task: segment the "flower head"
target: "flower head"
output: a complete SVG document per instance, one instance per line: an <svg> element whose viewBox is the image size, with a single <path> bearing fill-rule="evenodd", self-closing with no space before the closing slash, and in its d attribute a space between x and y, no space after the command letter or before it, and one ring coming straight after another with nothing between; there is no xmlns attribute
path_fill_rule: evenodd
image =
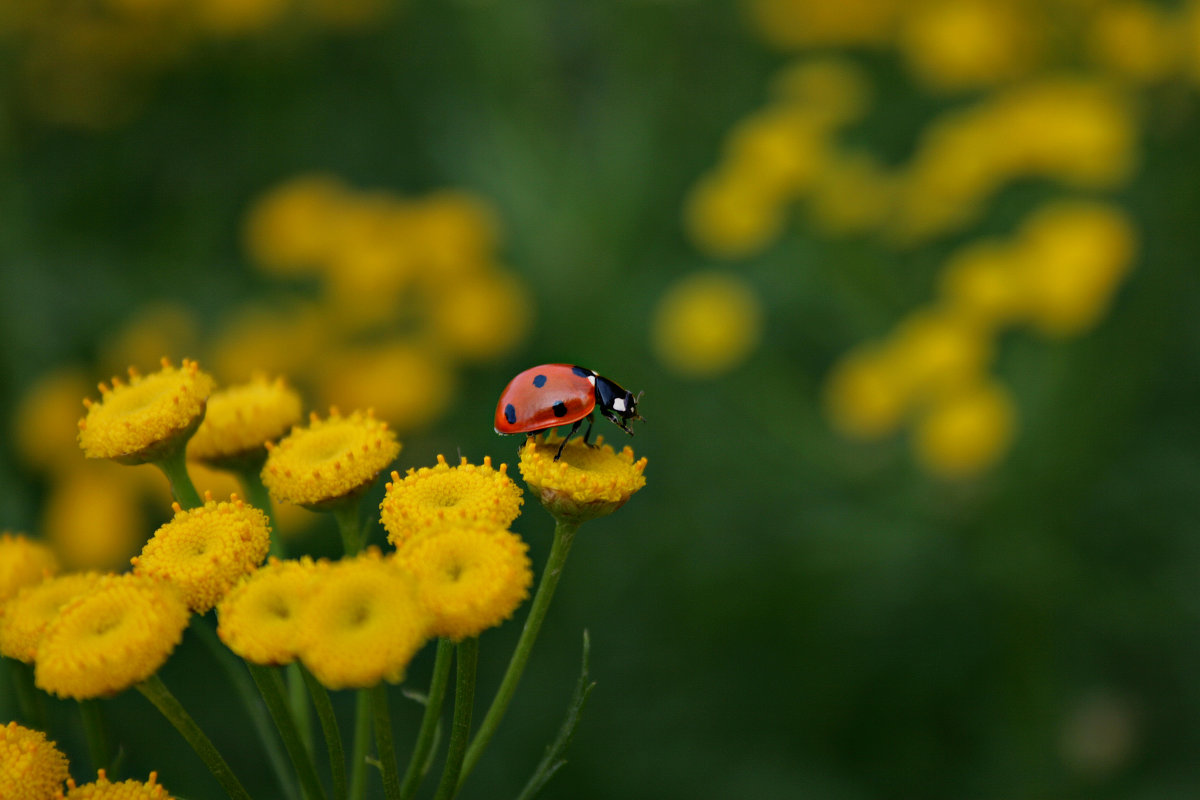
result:
<svg viewBox="0 0 1200 800"><path fill-rule="evenodd" d="M322 421L313 413L309 427L295 429L276 445L268 445L269 454L262 472L263 481L276 501L321 508L358 495L373 483L378 473L394 460L401 446L386 423L375 419L373 413L356 411L348 417L341 416L337 409L331 409L330 417Z"/></svg>
<svg viewBox="0 0 1200 800"><path fill-rule="evenodd" d="M77 597L64 606L56 619L48 625L36 654L35 682L38 687L62 697L82 699L115 694L155 673L180 641L189 618L187 604L174 585L148 576L125 574L104 576L93 590Z"/></svg>
<svg viewBox="0 0 1200 800"><path fill-rule="evenodd" d="M85 398L87 414L79 423L79 444L88 458L110 458L123 463L136 464L156 460L185 443L203 419L207 399L214 387L214 381L208 374L200 371L196 362L185 359L177 370L164 358L161 370L144 377L131 368L128 384L114 377L111 386L100 383L101 399L98 403Z"/></svg>
<svg viewBox="0 0 1200 800"><path fill-rule="evenodd" d="M148 781L143 782L132 779L114 783L108 780L105 769L100 769L96 781L78 786L72 778L67 780L68 792L64 795L59 795L60 800L173 800L163 786L157 783L157 772L151 772Z"/></svg>
<svg viewBox="0 0 1200 800"><path fill-rule="evenodd" d="M64 569L113 571L124 569L130 558L144 542L146 537L141 495L145 479L138 471L125 469L113 463L79 460L76 464L62 473L52 485L46 498L41 523L42 532L62 563ZM167 488L156 482L155 489Z"/></svg>
<svg viewBox="0 0 1200 800"><path fill-rule="evenodd" d="M566 443L559 460L554 460L562 439L551 433L540 440L531 437L521 449L519 469L527 484L539 497L542 504L558 520L577 523L612 513L626 503L632 495L645 485L644 470L648 463L645 457L635 461L632 449L627 446L618 454L599 437L595 447L589 447L577 439Z"/></svg>
<svg viewBox="0 0 1200 800"><path fill-rule="evenodd" d="M298 560L281 560L272 558L267 565L256 571L236 586L218 604L218 635L231 650L250 662L266 665L278 665L292 662L300 651L302 636L302 619L304 608L319 586L319 577L328 565L317 565L308 557Z"/></svg>
<svg viewBox="0 0 1200 800"><path fill-rule="evenodd" d="M46 628L57 616L61 608L72 599L94 589L101 577L98 572L75 573L49 578L38 584L26 586L0 608L0 654L28 663L33 662L40 642Z"/></svg>
<svg viewBox="0 0 1200 800"><path fill-rule="evenodd" d="M933 473L948 478L968 478L983 472L1003 456L1011 442L1016 424L1014 403L1008 391L996 382L980 380L976 383L957 388L933 402L914 430L913 446L920 461Z"/></svg>
<svg viewBox="0 0 1200 800"><path fill-rule="evenodd" d="M189 443L188 457L217 466L237 466L249 462L260 462L265 456L265 442L278 440L301 420L301 401L299 395L280 378L270 381L260 374L249 382L216 391L209 399L205 418Z"/></svg>
<svg viewBox="0 0 1200 800"><path fill-rule="evenodd" d="M527 555L528 546L517 535L501 528L480 526L434 529L408 540L395 557L416 576L419 600L432 617L431 633L457 640L475 636L507 619L527 596L532 580L531 563Z"/></svg>
<svg viewBox="0 0 1200 800"><path fill-rule="evenodd" d="M330 566L322 576L317 594L307 604L303 617L304 639L301 649L302 662L322 684L330 688L370 687L384 680L395 682L401 680L409 662L429 634L429 618L417 599L415 578L390 558L384 558L373 548L357 557L340 561Z"/></svg>
<svg viewBox="0 0 1200 800"><path fill-rule="evenodd" d="M42 800L55 796L61 789L62 782L68 778L68 760L42 732L23 727L14 722L9 722L6 726L0 727L0 796L8 800Z"/></svg>
<svg viewBox="0 0 1200 800"><path fill-rule="evenodd" d="M506 475L507 464L501 464L499 470L493 469L490 457L485 457L482 465L471 465L464 456L457 467L449 466L444 456L439 454L437 466L409 470L404 478L394 471L381 506L381 519L391 542L398 547L419 531L448 524L491 524L505 529L519 514L523 501L521 489Z"/></svg>
<svg viewBox="0 0 1200 800"><path fill-rule="evenodd" d="M45 576L57 572L59 565L52 550L48 546L21 534L0 531L0 602L12 596L22 587L39 582Z"/></svg>
<svg viewBox="0 0 1200 800"><path fill-rule="evenodd" d="M746 282L733 274L715 271L703 271L691 274L672 285L660 300L654 316L653 338L660 360L676 372L693 377L711 377L727 372L740 364L754 349L760 340L762 324L761 304L755 292Z"/></svg>
<svg viewBox="0 0 1200 800"><path fill-rule="evenodd" d="M234 494L229 501L216 502L208 494L205 505L185 511L176 502L174 519L160 527L140 553L131 560L135 573L163 578L177 586L194 612L205 613L217 603L239 579L253 571L265 558L269 549L270 529L265 512L246 504Z"/></svg>

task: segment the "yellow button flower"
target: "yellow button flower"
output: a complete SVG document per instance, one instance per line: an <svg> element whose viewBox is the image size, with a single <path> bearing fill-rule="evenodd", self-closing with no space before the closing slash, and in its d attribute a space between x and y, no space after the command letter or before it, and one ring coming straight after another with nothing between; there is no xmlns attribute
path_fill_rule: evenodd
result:
<svg viewBox="0 0 1200 800"><path fill-rule="evenodd" d="M469 464L464 456L458 466L450 467L444 456L439 454L436 466L409 470L404 478L394 471L381 504L381 520L393 545L399 547L412 536L420 531L449 524L487 524L505 529L519 514L523 501L521 489L506 475L507 465L502 463L499 469L493 469L490 457L485 457L482 465Z"/></svg>
<svg viewBox="0 0 1200 800"><path fill-rule="evenodd" d="M699 271L683 278L670 287L659 301L652 324L652 339L659 357L666 366L683 375L706 378L720 375L738 366L759 344L762 327L762 308L757 294L745 281L733 274L715 271Z"/></svg>
<svg viewBox="0 0 1200 800"><path fill-rule="evenodd" d="M321 572L329 567L324 564L316 564L308 557L297 560L272 560L235 587L218 604L218 635L229 648L247 661L264 665L279 665L292 662L299 653L302 642L302 621L304 608L319 587Z"/></svg>
<svg viewBox="0 0 1200 800"><path fill-rule="evenodd" d="M272 381L260 375L248 382L216 391L209 398L205 418L189 442L188 457L215 466L238 466L265 457L265 442L278 440L301 420L301 398L280 376Z"/></svg>
<svg viewBox="0 0 1200 800"><path fill-rule="evenodd" d="M431 297L430 321L433 334L442 349L457 358L473 361L493 359L511 351L524 337L531 324L532 305L527 288L511 274L495 271L471 276L439 288Z"/></svg>
<svg viewBox="0 0 1200 800"><path fill-rule="evenodd" d="M772 193L757 185L745 174L738 174L726 169L705 177L690 191L684 211L684 224L690 239L697 248L710 255L722 258L741 258L760 251L778 236L784 221L782 201Z"/></svg>
<svg viewBox="0 0 1200 800"><path fill-rule="evenodd" d="M42 732L23 727L14 722L0 728L0 796L8 800L44 800L55 797L61 790L62 784L69 776L67 759Z"/></svg>
<svg viewBox="0 0 1200 800"><path fill-rule="evenodd" d="M501 528L479 527L450 527L427 532L411 539L397 552L396 559L416 576L418 595L422 604L432 617L431 634L456 640L476 636L508 619L528 594L533 576L526 544L515 534Z"/></svg>
<svg viewBox="0 0 1200 800"><path fill-rule="evenodd" d="M168 794L164 787L157 783L157 772L151 772L148 781L144 782L131 779L114 783L109 781L105 769L100 769L96 781L78 786L72 778L67 781L68 790L65 796L59 795L61 800L172 800L172 796Z"/></svg>
<svg viewBox="0 0 1200 800"><path fill-rule="evenodd" d="M101 576L98 572L71 573L49 578L38 584L26 586L0 608L0 654L28 663L33 662L40 642L46 628L57 616L62 607L73 599L94 589L99 583Z"/></svg>
<svg viewBox="0 0 1200 800"><path fill-rule="evenodd" d="M38 687L61 697L84 699L115 694L155 673L180 641L189 619L187 604L176 588L167 582L145 576L125 574L104 576L93 591L77 597L62 608L57 618L47 626L35 658L35 682Z"/></svg>
<svg viewBox="0 0 1200 800"><path fill-rule="evenodd" d="M890 352L881 346L872 344L858 347L843 356L833 367L826 379L824 397L826 411L833 425L845 434L864 439L875 439L891 433L898 428L911 406L911 394L908 382Z"/></svg>
<svg viewBox="0 0 1200 800"><path fill-rule="evenodd" d="M137 474L140 470L129 470L114 463L77 460L77 463L60 475L50 487L43 510L41 529L66 569L114 571L123 569L145 540L143 501L145 478ZM163 484L155 483L155 489L164 490Z"/></svg>
<svg viewBox="0 0 1200 800"><path fill-rule="evenodd" d="M561 441L561 437L551 434L539 439L532 436L521 449L519 468L524 479L543 505L556 519L575 524L612 513L622 506L645 485L644 471L647 464L645 456L635 461L633 450L627 446L618 454L598 436L596 447L588 447L577 437L566 444L558 461L554 460Z"/></svg>
<svg viewBox="0 0 1200 800"><path fill-rule="evenodd" d="M297 428L277 444L268 444L269 455L262 471L262 479L274 500L318 509L358 495L373 483L377 475L395 459L401 446L386 423L375 419L373 412L356 411L345 418L334 408L327 419L321 420L313 413L309 427Z"/></svg>
<svg viewBox="0 0 1200 800"><path fill-rule="evenodd" d="M140 555L131 560L135 574L161 578L172 583L179 589L193 612L203 614L213 607L240 579L253 571L267 555L270 542L270 528L265 512L245 504L235 493L229 501L215 502L209 494L203 507L187 510L174 503L175 517L162 526L146 544Z"/></svg>
<svg viewBox="0 0 1200 800"><path fill-rule="evenodd" d="M917 423L914 432L913 446L920 462L932 473L949 478L966 478L981 473L998 461L1007 451L1013 436L1016 416L1013 402L1007 390L995 382L979 382L959 389L937 399Z"/></svg>
<svg viewBox="0 0 1200 800"><path fill-rule="evenodd" d="M402 339L364 346L346 346L335 351L316 367L317 394L327 404L356 408L373 408L376 416L401 431L410 430L427 424L444 411L453 397L455 377L448 360L425 345Z"/></svg>
<svg viewBox="0 0 1200 800"><path fill-rule="evenodd" d="M249 213L245 233L245 242L252 260L265 271L282 275L308 274L316 271L332 251L339 219L349 201L349 192L339 180L325 175L305 175L287 182L273 189L257 201Z"/></svg>
<svg viewBox="0 0 1200 800"><path fill-rule="evenodd" d="M65 464L73 464L80 459L75 424L78 418L79 399L89 391L90 382L81 368L67 367L44 374L24 393L16 409L12 435L18 454L27 465L44 470L57 468Z"/></svg>
<svg viewBox="0 0 1200 800"><path fill-rule="evenodd" d="M0 602L8 599L24 586L40 582L44 577L58 571L59 565L54 553L48 546L21 534L0 531Z"/></svg>
<svg viewBox="0 0 1200 800"><path fill-rule="evenodd" d="M206 400L215 386L212 377L200 371L196 362L185 359L177 370L164 358L161 370L143 377L131 368L129 382L125 383L114 377L112 389L100 383L102 399L97 403L85 398L88 414L79 423L79 443L88 458L110 458L122 463L135 464L157 460L186 441L204 417Z"/></svg>
<svg viewBox="0 0 1200 800"><path fill-rule="evenodd" d="M323 685L330 688L367 688L385 680L392 683L401 681L410 660L429 635L429 617L417 598L415 578L391 558L382 558L377 550L372 549L357 557L340 561L330 566L321 577L318 591L305 608L303 614L304 638L300 655L304 664Z"/></svg>
<svg viewBox="0 0 1200 800"><path fill-rule="evenodd" d="M1018 77L1036 65L1038 28L1018 5L1002 0L943 0L925 4L907 16L899 38L899 47L919 82L938 90L949 91L993 85Z"/></svg>

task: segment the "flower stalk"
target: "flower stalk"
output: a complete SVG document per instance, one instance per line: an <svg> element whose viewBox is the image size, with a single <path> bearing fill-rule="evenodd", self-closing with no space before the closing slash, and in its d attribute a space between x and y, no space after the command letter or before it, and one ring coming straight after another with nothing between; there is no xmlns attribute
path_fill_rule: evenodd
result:
<svg viewBox="0 0 1200 800"><path fill-rule="evenodd" d="M326 796L315 769L310 752L306 749L288 705L286 691L282 677L276 669L246 662L251 674L269 710L299 777L305 794L311 800L325 800Z"/></svg>
<svg viewBox="0 0 1200 800"><path fill-rule="evenodd" d="M401 786L400 793L402 800L411 800L425 774L436 734L449 678L451 664L453 659L454 643L445 637L439 638L430 686L421 723L415 744Z"/></svg>
<svg viewBox="0 0 1200 800"><path fill-rule="evenodd" d="M472 637L457 643L457 669L454 712L446 758L441 779L434 800L452 800L459 788L471 725L478 656L478 638Z"/></svg>
<svg viewBox="0 0 1200 800"><path fill-rule="evenodd" d="M301 676L306 685L322 729L329 755L334 799L341 800L347 796L347 779L344 747L328 690L315 679L310 672L300 664L296 664L296 670Z"/></svg>
<svg viewBox="0 0 1200 800"><path fill-rule="evenodd" d="M195 508L204 504L194 485L187 470L186 459L186 440L170 450L159 459L153 462L164 474L169 481L173 498L185 509Z"/></svg>
<svg viewBox="0 0 1200 800"><path fill-rule="evenodd" d="M390 710L388 700L388 685L381 682L370 690L371 696L377 754L380 764L384 789L387 800L400 800L400 779L393 740Z"/></svg>

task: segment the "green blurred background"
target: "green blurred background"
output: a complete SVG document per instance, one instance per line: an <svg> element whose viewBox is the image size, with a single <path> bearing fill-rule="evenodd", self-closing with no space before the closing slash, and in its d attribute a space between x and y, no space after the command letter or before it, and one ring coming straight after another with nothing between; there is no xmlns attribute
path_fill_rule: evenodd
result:
<svg viewBox="0 0 1200 800"><path fill-rule="evenodd" d="M290 17L237 35L189 33L139 62L39 83L30 78L40 36L58 23L39 2L18 2L4 20L0 74L0 416L15 426L24 393L52 368L81 364L92 382L109 376L111 343L151 303L184 308L195 329L187 351L159 354L202 358L241 306L277 307L322 293L318 280L256 270L242 242L246 215L258 197L300 174L330 173L354 189L416 198L447 187L469 191L493 207L500 232L496 258L525 285L533 312L522 342L483 361L454 364L452 399L430 419L403 429L399 470L433 463L436 453L514 461L517 440L497 438L491 427L494 400L512 373L537 362L568 361L589 366L645 396L634 449L649 458L648 486L616 515L584 526L513 709L463 794L467 799L515 796L557 728L577 673L582 629L590 631L595 689L569 755L546 798L1184 798L1200 793L1200 536L1199 325L1200 93L1185 54L1170 73L1139 81L1105 72L1137 108L1137 167L1125 181L1088 194L1121 209L1138 233L1133 267L1100 320L1074 337L1046 338L1016 326L998 333L990 372L1009 389L1018 413L1010 447L988 468L966 477L942 478L914 462L905 430L867 442L839 434L822 409L826 377L848 350L881 337L935 294L945 257L982 232L1008 236L1040 202L1079 191L1042 178L1007 181L973 222L904 249L867 234L831 235L794 208L773 240L743 257L722 258L695 245L681 221L690 191L719 160L731 129L766 103L772 78L796 56L841 54L864 70L875 90L867 115L838 134L890 164L904 163L932 119L996 91L1003 80L947 91L917 81L889 46L848 36L772 48L744 6L722 2L434 2L406 0L346 25ZM657 303L674 280L711 266L737 273L762 304L761 343L712 377L683 374L654 350L651 331ZM162 673L257 797L271 797L274 784L250 729L200 647L187 638ZM188 798L218 797L216 782L139 695L105 702L131 778L156 770L169 791ZM0 436L0 519L7 528L37 533L54 478L23 461L11 435ZM514 621L482 637L480 698L489 699L519 626ZM76 778L90 777L73 708L49 699L50 733L71 755ZM536 569L545 559L553 520L531 501L514 527L529 542ZM1103 72L1057 27L1040 68ZM63 83L98 107L55 115L52 88ZM400 753L408 749L419 708L395 695ZM893 2L797 3L852 17ZM410 670L413 687L425 686L433 653L428 647ZM308 548L330 552L333 526L305 533ZM1165 14L1197 15L1195 4L1144 4ZM1118 4L1061 2L1062 16ZM150 535L166 508L156 506L142 535Z"/></svg>

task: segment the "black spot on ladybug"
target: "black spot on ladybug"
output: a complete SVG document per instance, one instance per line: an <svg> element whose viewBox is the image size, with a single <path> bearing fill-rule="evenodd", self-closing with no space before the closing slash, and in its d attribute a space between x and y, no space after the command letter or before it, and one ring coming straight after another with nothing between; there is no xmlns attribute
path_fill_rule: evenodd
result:
<svg viewBox="0 0 1200 800"><path fill-rule="evenodd" d="M540 388L544 386L548 378L543 374L539 374L534 377L533 381L533 385L538 388Z"/></svg>
<svg viewBox="0 0 1200 800"><path fill-rule="evenodd" d="M504 417L509 424L515 424L516 420L516 410L512 403L505 405L504 413Z"/></svg>
<svg viewBox="0 0 1200 800"><path fill-rule="evenodd" d="M571 368L573 373L577 376L587 378L593 374L588 370L578 366L572 366Z"/></svg>
<svg viewBox="0 0 1200 800"><path fill-rule="evenodd" d="M564 417L568 412L566 404L561 401L557 401L552 408L553 412L556 417Z"/></svg>

